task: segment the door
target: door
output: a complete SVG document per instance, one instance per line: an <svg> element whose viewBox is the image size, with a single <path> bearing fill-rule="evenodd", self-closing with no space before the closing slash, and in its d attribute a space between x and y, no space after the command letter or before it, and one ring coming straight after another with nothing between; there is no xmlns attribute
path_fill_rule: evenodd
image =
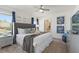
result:
<svg viewBox="0 0 79 59"><path fill-rule="evenodd" d="M45 32L49 32L51 28L51 24L49 20L44 20L44 30Z"/></svg>

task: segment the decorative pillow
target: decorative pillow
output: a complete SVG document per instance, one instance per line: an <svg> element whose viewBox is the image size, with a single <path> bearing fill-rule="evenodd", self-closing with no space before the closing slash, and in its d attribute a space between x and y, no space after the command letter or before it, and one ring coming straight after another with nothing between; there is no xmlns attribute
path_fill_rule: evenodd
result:
<svg viewBox="0 0 79 59"><path fill-rule="evenodd" d="M30 28L26 28L25 30L26 34L29 33L31 33L32 29Z"/></svg>
<svg viewBox="0 0 79 59"><path fill-rule="evenodd" d="M24 34L33 33L34 31L35 30L31 28L21 29L23 28L18 28L18 34Z"/></svg>
<svg viewBox="0 0 79 59"><path fill-rule="evenodd" d="M26 34L26 30L21 28L18 28L18 34Z"/></svg>

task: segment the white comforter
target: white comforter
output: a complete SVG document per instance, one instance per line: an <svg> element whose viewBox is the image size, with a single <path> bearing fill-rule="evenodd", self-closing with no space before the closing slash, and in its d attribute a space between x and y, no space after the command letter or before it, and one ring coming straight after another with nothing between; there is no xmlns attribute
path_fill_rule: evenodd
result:
<svg viewBox="0 0 79 59"><path fill-rule="evenodd" d="M48 47L50 43L53 39L52 35L49 31L48 33L43 34L35 37L33 40L33 45L36 53L37 52L38 53L43 51L46 47ZM17 34L16 40L18 45L19 44L22 48L23 44L23 40L25 36L29 35L33 35L33 33L29 33L31 34Z"/></svg>

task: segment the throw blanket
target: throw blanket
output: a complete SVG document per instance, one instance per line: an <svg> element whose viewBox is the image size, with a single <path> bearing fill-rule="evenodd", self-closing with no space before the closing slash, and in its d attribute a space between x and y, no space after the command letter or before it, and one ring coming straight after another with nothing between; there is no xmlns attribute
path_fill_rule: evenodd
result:
<svg viewBox="0 0 79 59"><path fill-rule="evenodd" d="M29 52L27 53L33 52L33 44L32 46L33 42L33 38L29 35L30 36L26 36L24 37L23 46L23 50Z"/></svg>

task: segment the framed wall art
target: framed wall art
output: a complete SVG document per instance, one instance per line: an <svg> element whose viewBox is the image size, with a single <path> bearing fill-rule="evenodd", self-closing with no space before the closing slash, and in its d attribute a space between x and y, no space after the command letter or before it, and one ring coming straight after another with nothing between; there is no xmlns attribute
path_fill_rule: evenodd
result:
<svg viewBox="0 0 79 59"><path fill-rule="evenodd" d="M64 16L60 16L58 17L57 18L57 24L64 24Z"/></svg>
<svg viewBox="0 0 79 59"><path fill-rule="evenodd" d="M57 26L57 33L64 33L64 26Z"/></svg>

